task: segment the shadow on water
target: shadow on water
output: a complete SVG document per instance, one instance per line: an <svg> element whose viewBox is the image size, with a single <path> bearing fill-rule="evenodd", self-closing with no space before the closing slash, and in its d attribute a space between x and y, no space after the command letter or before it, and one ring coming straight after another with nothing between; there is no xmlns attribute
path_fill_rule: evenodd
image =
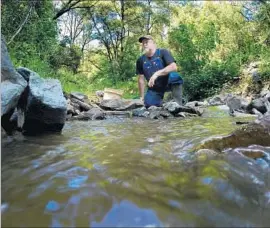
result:
<svg viewBox="0 0 270 228"><path fill-rule="evenodd" d="M114 119L102 121L75 122L68 122L63 131L62 135L50 135L37 138L33 137L19 137L10 142L2 143L2 201L1 209L2 213L2 225L9 227L106 227L127 226L131 227L198 226L240 226L244 227L257 226L269 226L270 198L270 188L269 161L261 162L233 153L222 154L213 158L203 158L199 159L192 153L196 145L209 136L220 135L226 135L237 127L234 123L235 119L225 118L197 118L180 120L176 119L172 120ZM270 148L265 148L265 153L270 154Z"/></svg>

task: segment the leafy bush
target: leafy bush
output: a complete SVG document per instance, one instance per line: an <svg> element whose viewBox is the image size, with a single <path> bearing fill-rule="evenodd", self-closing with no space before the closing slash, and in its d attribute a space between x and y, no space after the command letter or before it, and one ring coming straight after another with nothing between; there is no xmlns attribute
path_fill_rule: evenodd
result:
<svg viewBox="0 0 270 228"><path fill-rule="evenodd" d="M185 97L186 96L188 100L199 100L206 97L211 96L218 92L222 87L224 83L229 81L232 78L238 74L237 67L231 63L224 63L226 64L216 62L212 62L212 63L205 65L204 68L199 71L193 73L184 77L185 81L184 86Z"/></svg>
<svg viewBox="0 0 270 228"><path fill-rule="evenodd" d="M52 53L49 58L49 62L52 68L56 70L64 66L75 74L76 72L77 74L78 69L82 55L81 51L80 50L77 46L73 45L71 47L58 45Z"/></svg>
<svg viewBox="0 0 270 228"><path fill-rule="evenodd" d="M261 64L260 67L260 71L262 79L266 81L268 80L269 82L270 78L270 52L267 47L267 49L263 50L260 57Z"/></svg>

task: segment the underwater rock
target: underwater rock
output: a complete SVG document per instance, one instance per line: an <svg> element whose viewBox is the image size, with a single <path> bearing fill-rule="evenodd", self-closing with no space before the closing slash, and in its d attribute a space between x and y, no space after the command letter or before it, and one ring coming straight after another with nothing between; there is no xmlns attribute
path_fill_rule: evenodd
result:
<svg viewBox="0 0 270 228"><path fill-rule="evenodd" d="M216 151L221 152L226 149L231 148L242 147L246 147L252 144L254 144L264 146L270 146L270 115L268 112L267 114L263 116L263 117L236 130L229 135L227 136L215 137L205 140L202 144L198 146L197 150L202 149L211 149Z"/></svg>

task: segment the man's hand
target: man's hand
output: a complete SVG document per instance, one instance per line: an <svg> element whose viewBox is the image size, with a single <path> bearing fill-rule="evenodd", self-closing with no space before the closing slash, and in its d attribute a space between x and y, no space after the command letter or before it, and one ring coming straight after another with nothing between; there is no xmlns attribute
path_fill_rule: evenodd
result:
<svg viewBox="0 0 270 228"><path fill-rule="evenodd" d="M155 83L155 80L158 78L156 77L168 75L169 73L177 70L177 67L175 62L174 62L170 64L164 68L155 72L150 79L148 83L149 88L150 87L153 87Z"/></svg>
<svg viewBox="0 0 270 228"><path fill-rule="evenodd" d="M158 76L157 72L155 72L151 77L148 83L149 88L150 87L153 87L155 83L155 79L156 80Z"/></svg>

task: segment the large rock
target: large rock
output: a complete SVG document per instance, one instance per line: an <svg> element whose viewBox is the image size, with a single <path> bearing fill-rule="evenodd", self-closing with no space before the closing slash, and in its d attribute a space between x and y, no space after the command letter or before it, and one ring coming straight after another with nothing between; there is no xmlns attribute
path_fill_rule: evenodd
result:
<svg viewBox="0 0 270 228"><path fill-rule="evenodd" d="M138 99L109 99L107 100L102 100L100 103L100 107L106 110L114 110L121 111L135 109L139 107L140 107L144 106L142 102Z"/></svg>
<svg viewBox="0 0 270 228"><path fill-rule="evenodd" d="M143 107L132 110L132 114L133 116L142 117L148 117L150 113L144 106Z"/></svg>
<svg viewBox="0 0 270 228"><path fill-rule="evenodd" d="M223 105L225 104L225 98L227 98L221 95L216 95L208 99L208 102L210 106L214 106Z"/></svg>
<svg viewBox="0 0 270 228"><path fill-rule="evenodd" d="M185 106L193 108L198 107L204 107L208 106L208 102L206 101L203 102L199 101L190 101L192 102L187 102L185 105Z"/></svg>
<svg viewBox="0 0 270 228"><path fill-rule="evenodd" d="M86 112L82 112L77 116L72 117L71 119L74 120L100 120L105 119L105 114L101 109L97 108L96 109L95 107L91 109Z"/></svg>
<svg viewBox="0 0 270 228"><path fill-rule="evenodd" d="M217 137L208 139L201 144L197 149L211 149L220 152L230 148L231 149L238 147L246 147L253 144L257 145L266 146L270 146L270 113L266 113L261 119L257 119L257 120L241 128L234 131L234 132L227 136Z"/></svg>
<svg viewBox="0 0 270 228"><path fill-rule="evenodd" d="M10 59L4 38L2 35L1 40L1 124L4 130L9 134L11 133L14 127L14 123L11 123L10 118L14 111L18 103L20 97L27 85L26 81L20 74L16 72Z"/></svg>
<svg viewBox="0 0 270 228"><path fill-rule="evenodd" d="M48 132L60 132L64 125L66 117L67 107L67 102L63 94L62 88L59 80L53 79L44 79L40 78L38 74L26 68L19 68L18 71L25 77L29 80L28 92L20 102L19 109L22 109L21 116L22 114L24 119L22 128L23 134L28 135L34 135L43 133Z"/></svg>
<svg viewBox="0 0 270 228"><path fill-rule="evenodd" d="M262 96L260 97L263 97L269 101L270 103L270 91L268 90L266 91L262 91L260 95Z"/></svg>
<svg viewBox="0 0 270 228"><path fill-rule="evenodd" d="M152 119L162 119L165 117L161 115L161 112L165 110L162 110L162 107L151 106L148 108L149 114L149 118Z"/></svg>
<svg viewBox="0 0 270 228"><path fill-rule="evenodd" d="M203 111L204 110L198 107L181 106L178 103L174 102L166 102L168 103L164 103L163 106L164 109L175 115L180 112L184 112L198 115L202 115Z"/></svg>
<svg viewBox="0 0 270 228"><path fill-rule="evenodd" d="M85 94L78 92L71 92L70 95L71 97L75 98L84 102L86 100L88 100L88 98Z"/></svg>
<svg viewBox="0 0 270 228"><path fill-rule="evenodd" d="M260 98L253 100L247 107L247 111L251 113L252 113L252 109L254 108L258 110L259 112L263 114L266 113L267 109L266 104L265 104L267 100L266 98Z"/></svg>
<svg viewBox="0 0 270 228"><path fill-rule="evenodd" d="M229 112L230 114L234 114L235 111L242 112L246 111L247 108L249 103L248 100L241 97L235 95L229 94L226 99L226 103L229 108Z"/></svg>
<svg viewBox="0 0 270 228"><path fill-rule="evenodd" d="M247 67L247 69L243 72L246 73L250 78L251 76L252 81L255 83L261 82L261 78L260 74L258 70L259 66L262 63L258 62L251 62Z"/></svg>

